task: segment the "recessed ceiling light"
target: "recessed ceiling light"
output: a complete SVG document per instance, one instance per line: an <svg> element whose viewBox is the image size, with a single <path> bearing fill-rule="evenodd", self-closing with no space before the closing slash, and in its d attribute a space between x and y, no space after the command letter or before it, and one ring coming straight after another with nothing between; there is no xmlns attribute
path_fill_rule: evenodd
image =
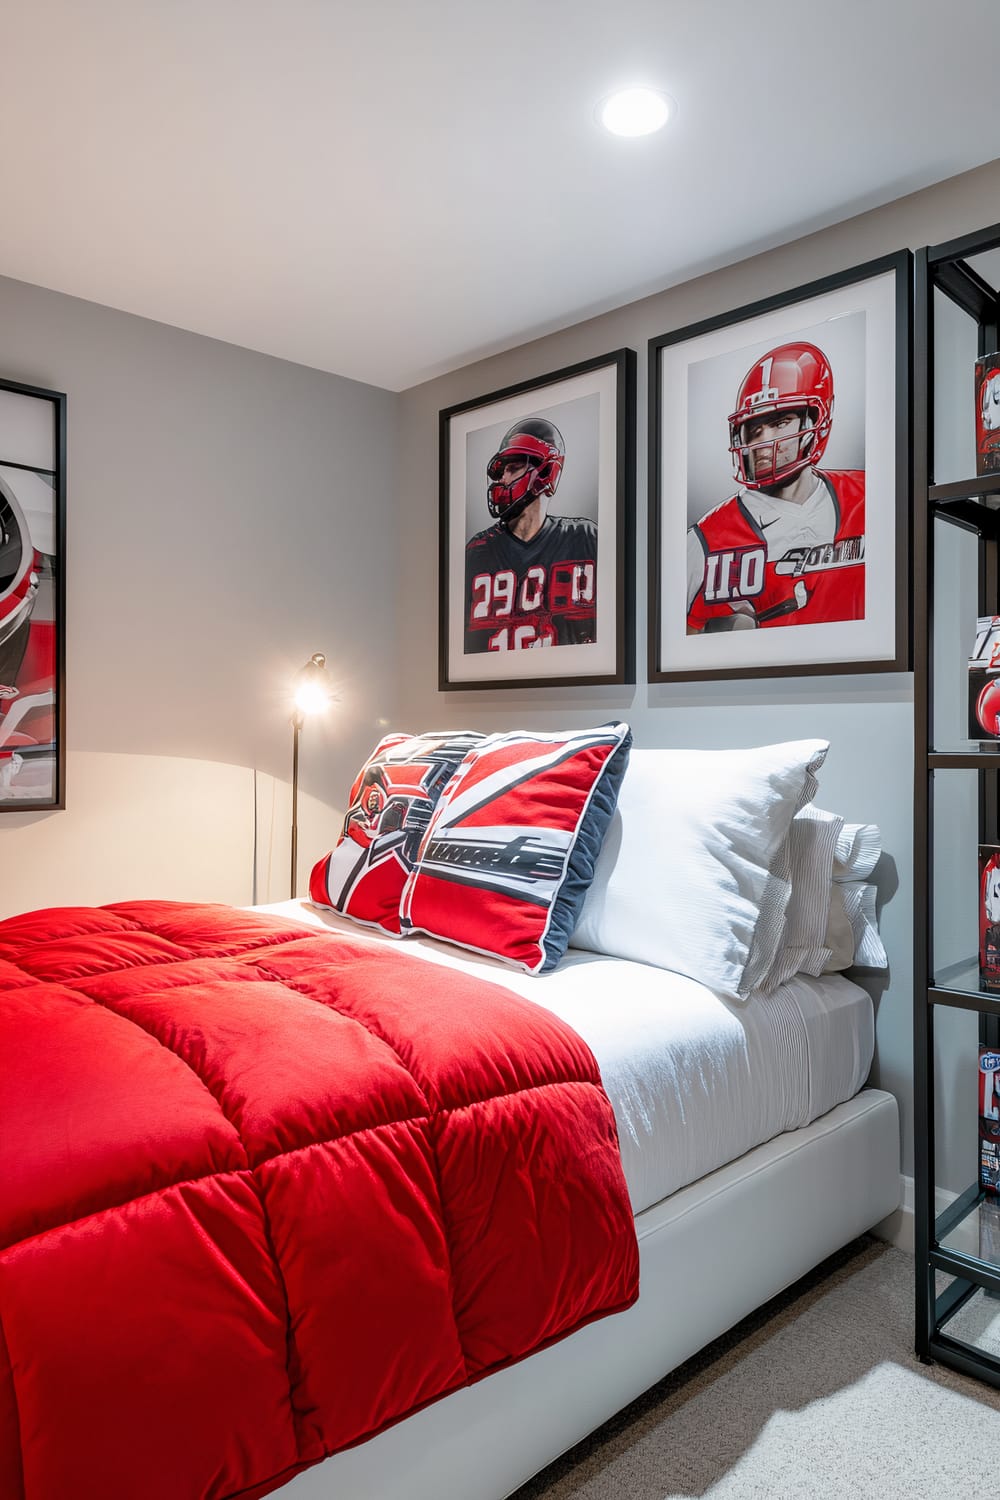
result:
<svg viewBox="0 0 1000 1500"><path fill-rule="evenodd" d="M643 87L634 87L616 92L604 100L598 107L598 117L607 130L615 134L628 137L635 137L652 133L664 126L672 116L676 107L668 96L658 91Z"/></svg>

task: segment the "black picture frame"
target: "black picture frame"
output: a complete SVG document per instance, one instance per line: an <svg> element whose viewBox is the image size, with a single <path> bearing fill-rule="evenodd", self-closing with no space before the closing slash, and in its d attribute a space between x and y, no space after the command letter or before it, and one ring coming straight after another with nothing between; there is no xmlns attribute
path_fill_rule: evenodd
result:
<svg viewBox="0 0 1000 1500"><path fill-rule="evenodd" d="M649 343L649 556L648 677L651 682L910 670L911 654L910 569L910 492L913 257L903 250L652 339ZM809 435L808 448L820 448L815 491L802 504L802 515L781 509L788 489L758 485L764 462L793 463L808 450L805 440L746 446L749 425L730 421L756 401L764 413L776 410L765 398L791 386L770 357L794 344L818 348L832 372L833 399L826 437ZM814 546L794 546L796 529L813 504L818 525L836 517L832 542L814 531ZM781 553L770 550L763 530L778 523ZM750 475L759 462L756 489L739 484L740 472ZM755 437L774 432L758 422ZM761 494L759 514L748 501Z"/></svg>
<svg viewBox="0 0 1000 1500"><path fill-rule="evenodd" d="M0 378L0 812L31 812L65 807L65 695L66 639L65 569L66 539L66 397L63 393Z"/></svg>
<svg viewBox="0 0 1000 1500"><path fill-rule="evenodd" d="M444 691L634 683L634 618L636 353L623 348L447 408L439 413L440 495L439 566L439 688ZM541 496L544 531L523 544L503 517L489 514L487 464L499 452L501 439L524 420L552 424L565 452L564 462L532 461L540 476L555 476L556 493ZM550 519L561 523L558 531L548 526Z"/></svg>

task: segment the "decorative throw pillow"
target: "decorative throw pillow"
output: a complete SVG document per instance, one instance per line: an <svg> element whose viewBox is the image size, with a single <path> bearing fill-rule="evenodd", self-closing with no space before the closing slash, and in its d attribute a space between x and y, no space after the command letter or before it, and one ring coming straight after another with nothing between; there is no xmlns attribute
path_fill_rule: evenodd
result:
<svg viewBox="0 0 1000 1500"><path fill-rule="evenodd" d="M310 879L310 899L317 905L331 908L361 924L379 927L392 934L400 935L399 907L401 895L419 844L440 794L470 747L484 738L479 733L450 731L418 735L392 734L382 738L354 781L338 846L315 864Z"/></svg>
<svg viewBox="0 0 1000 1500"><path fill-rule="evenodd" d="M572 939L574 946L655 965L683 973L723 995L740 999L753 991L755 976L747 967L773 863L787 835L793 817L816 793L815 775L829 748L826 741L808 740L744 750L634 750L615 813ZM777 899L766 944L758 943L757 968L763 974L773 961L782 933L783 904ZM791 883L783 878L785 902Z"/></svg>
<svg viewBox="0 0 1000 1500"><path fill-rule="evenodd" d="M632 740L628 725L615 722L595 729L562 733L520 732L491 735L470 750L441 796L420 846L417 863L406 884L401 906L402 930L420 931L535 973L554 969L565 950L594 871L594 864L616 803Z"/></svg>

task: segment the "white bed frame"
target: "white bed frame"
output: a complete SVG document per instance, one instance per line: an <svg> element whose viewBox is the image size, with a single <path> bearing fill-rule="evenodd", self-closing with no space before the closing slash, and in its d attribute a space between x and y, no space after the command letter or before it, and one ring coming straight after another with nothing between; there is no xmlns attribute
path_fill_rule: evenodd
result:
<svg viewBox="0 0 1000 1500"><path fill-rule="evenodd" d="M897 1207L900 1195L898 1111L893 1096L870 1088L802 1129L781 1135L639 1214L636 1221L640 1250L641 1299L628 1312L593 1323L565 1340L423 1410L375 1438L301 1473L279 1491L284 1500L501 1500L687 1358Z"/></svg>

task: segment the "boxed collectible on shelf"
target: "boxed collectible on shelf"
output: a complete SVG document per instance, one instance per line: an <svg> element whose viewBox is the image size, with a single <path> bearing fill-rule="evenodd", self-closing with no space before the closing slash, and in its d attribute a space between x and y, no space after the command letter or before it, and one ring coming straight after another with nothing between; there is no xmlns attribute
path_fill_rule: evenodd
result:
<svg viewBox="0 0 1000 1500"><path fill-rule="evenodd" d="M979 1181L981 1189L990 1194L997 1194L1000 1190L1000 1054L981 1045L979 1052L979 1129L980 1151Z"/></svg>
<svg viewBox="0 0 1000 1500"><path fill-rule="evenodd" d="M979 986L981 991L993 994L1000 993L1000 844L980 844L979 849ZM979 1049L979 1182L982 1189L991 1194L1000 1194L1000 1051L981 1042Z"/></svg>
<svg viewBox="0 0 1000 1500"><path fill-rule="evenodd" d="M977 475L982 476L1000 473L1000 351L979 357L976 362L976 427Z"/></svg>
<svg viewBox="0 0 1000 1500"><path fill-rule="evenodd" d="M981 1258L994 1264L1000 1264L1000 1200L994 1197L987 1197L980 1202L978 1211L979 1227L979 1254Z"/></svg>
<svg viewBox="0 0 1000 1500"><path fill-rule="evenodd" d="M1000 740L1000 616L978 617L975 645L968 664L968 734L971 739Z"/></svg>
<svg viewBox="0 0 1000 1500"><path fill-rule="evenodd" d="M1000 844L981 844L979 848L980 907L979 912L979 988L987 993L1000 993Z"/></svg>

